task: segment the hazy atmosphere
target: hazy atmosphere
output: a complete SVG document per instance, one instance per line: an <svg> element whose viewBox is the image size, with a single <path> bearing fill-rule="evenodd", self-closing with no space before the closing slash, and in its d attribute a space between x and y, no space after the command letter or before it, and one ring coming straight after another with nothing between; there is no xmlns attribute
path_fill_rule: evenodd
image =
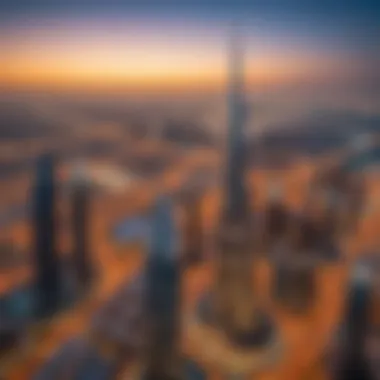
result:
<svg viewBox="0 0 380 380"><path fill-rule="evenodd" d="M380 380L380 48L380 1L371 0L25 0L0 0L0 380L217 380L221 379L296 380Z"/></svg>

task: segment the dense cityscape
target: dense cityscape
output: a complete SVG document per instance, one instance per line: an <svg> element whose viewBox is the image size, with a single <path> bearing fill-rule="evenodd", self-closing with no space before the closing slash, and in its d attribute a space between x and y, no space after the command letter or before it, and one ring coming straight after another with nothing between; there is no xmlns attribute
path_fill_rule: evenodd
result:
<svg viewBox="0 0 380 380"><path fill-rule="evenodd" d="M211 100L186 101L169 106L137 104L129 109L113 100L96 103L53 96L45 103L32 96L34 111L22 107L22 99L10 92L9 102L0 107L0 285L0 380L172 380L187 379L338 380L380 380L380 182L380 119L363 117L360 123L351 115L343 119L337 114L311 118L315 124L301 129L294 120L291 128L267 128L257 133L255 128L255 98L251 99L247 77L247 39L238 26L229 27L222 95L226 117L206 118ZM52 131L48 124L56 103L63 107L56 114L62 128ZM47 125L33 119L36 114L43 114Z"/></svg>

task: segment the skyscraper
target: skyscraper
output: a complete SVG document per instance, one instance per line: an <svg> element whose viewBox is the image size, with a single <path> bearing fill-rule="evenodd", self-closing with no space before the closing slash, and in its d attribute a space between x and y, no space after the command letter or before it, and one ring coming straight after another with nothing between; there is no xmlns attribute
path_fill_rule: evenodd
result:
<svg viewBox="0 0 380 380"><path fill-rule="evenodd" d="M317 254L321 255L316 249L317 236L314 224L306 217L302 214L293 214L289 221L286 237L283 244L276 247L275 257L275 273L274 278L275 282L274 291L275 296L280 303L287 308L295 312L303 312L309 310L315 301L317 287L316 278Z"/></svg>
<svg viewBox="0 0 380 380"><path fill-rule="evenodd" d="M244 131L245 118L246 108L244 96L243 58L242 49L237 33L232 34L231 43L231 50L229 58L229 73L228 104L227 156L224 196L224 204L222 216L225 223L235 223L240 224L246 222L250 215L249 210L249 203L245 181L245 175L247 163L247 155Z"/></svg>
<svg viewBox="0 0 380 380"><path fill-rule="evenodd" d="M37 161L37 170L36 179L33 192L32 210L34 251L36 278L36 290L37 314L42 316L50 313L56 308L60 298L60 279L59 260L56 245L56 231L55 208L56 186L54 176L54 160L51 154L45 154Z"/></svg>
<svg viewBox="0 0 380 380"><path fill-rule="evenodd" d="M263 244L262 248L266 251L271 251L279 243L283 241L289 228L289 224L290 214L285 205L282 199L282 189L272 183L269 189L269 197L264 216L263 225L263 232L262 234Z"/></svg>
<svg viewBox="0 0 380 380"><path fill-rule="evenodd" d="M146 272L147 291L146 298L146 310L148 321L148 332L147 363L144 380L173 380L179 377L180 366L178 357L179 319L180 275L179 271L177 233L172 213L172 205L168 198L162 197L157 202L156 208L153 216L152 227L151 250L147 261Z"/></svg>
<svg viewBox="0 0 380 380"><path fill-rule="evenodd" d="M214 303L216 321L236 344L255 346L266 343L269 335L269 326L266 319L257 309L252 291L252 266L253 250L252 234L253 230L250 217L249 201L245 181L245 175L247 164L244 130L245 108L243 96L243 66L241 46L235 33L231 41L230 74L228 101L229 111L227 141L226 181L223 194L223 201L218 239L218 253L216 288Z"/></svg>
<svg viewBox="0 0 380 380"><path fill-rule="evenodd" d="M89 186L83 172L78 171L72 187L72 211L73 243L74 265L76 274L77 282L82 287L86 286L91 278L92 271L89 248L89 215L90 201Z"/></svg>
<svg viewBox="0 0 380 380"><path fill-rule="evenodd" d="M355 269L353 277L349 286L348 297L343 324L343 334L339 349L337 365L333 372L333 378L336 380L368 380L374 378L369 365L365 347L366 343L366 338L369 332L369 321L371 285L370 273L369 269L362 265L358 265Z"/></svg>
<svg viewBox="0 0 380 380"><path fill-rule="evenodd" d="M327 261L339 259L340 254L336 240L337 236L335 232L338 224L336 217L336 213L332 206L334 197L326 188L323 192L318 188L319 184L312 184L313 190L308 192L306 199L301 219L293 228L296 236L296 245L299 249L310 252L317 253L319 257ZM320 192L325 195L320 200ZM314 191L316 187L318 190Z"/></svg>

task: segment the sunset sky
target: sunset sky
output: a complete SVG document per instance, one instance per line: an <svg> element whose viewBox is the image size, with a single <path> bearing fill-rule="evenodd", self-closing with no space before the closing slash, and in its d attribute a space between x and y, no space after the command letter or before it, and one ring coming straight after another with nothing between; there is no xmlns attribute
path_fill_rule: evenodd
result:
<svg viewBox="0 0 380 380"><path fill-rule="evenodd" d="M0 7L0 84L6 87L27 88L121 88L178 87L188 88L200 86L217 87L224 83L226 62L226 42L231 21L238 21L243 32L247 54L247 75L252 83L273 84L302 81L354 81L371 83L379 78L375 67L379 62L377 39L380 29L377 25L380 14L380 7L373 1L319 1L317 5L310 1L236 1L149 1L49 0L5 0Z"/></svg>

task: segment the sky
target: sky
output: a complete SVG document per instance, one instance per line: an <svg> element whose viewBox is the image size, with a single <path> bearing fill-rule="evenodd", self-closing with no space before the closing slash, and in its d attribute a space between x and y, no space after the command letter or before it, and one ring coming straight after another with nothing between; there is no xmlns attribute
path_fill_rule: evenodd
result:
<svg viewBox="0 0 380 380"><path fill-rule="evenodd" d="M228 36L232 24L239 24L246 52L246 73L249 83L268 85L303 82L357 83L361 85L370 85L379 80L377 66L380 62L378 44L380 9L378 2L366 0L327 1L290 1L260 0L252 1L150 0L129 1L109 0L2 0L0 7L0 85L4 87L26 88L129 89L133 90L149 88L217 88L223 85L225 78Z"/></svg>

